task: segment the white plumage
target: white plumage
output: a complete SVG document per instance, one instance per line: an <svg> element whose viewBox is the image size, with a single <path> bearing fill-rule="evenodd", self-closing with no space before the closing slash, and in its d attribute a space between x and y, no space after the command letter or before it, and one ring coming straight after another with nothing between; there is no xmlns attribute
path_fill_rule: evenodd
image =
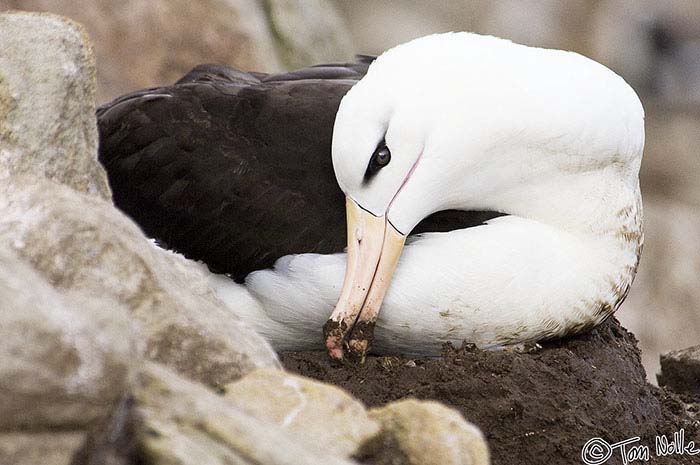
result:
<svg viewBox="0 0 700 465"><path fill-rule="evenodd" d="M501 39L465 33L448 33L421 38L387 51L372 64L368 73L343 99L336 121L332 151L337 178L345 194L372 213L383 213L400 232L407 233L425 216L443 209L496 210L511 215L489 221L486 225L447 233L432 233L408 239L377 321L374 348L378 351L436 355L444 341L466 341L485 347L564 335L595 326L617 309L632 284L642 245L641 204L638 177L644 142L643 109L634 91L611 70L576 53L527 47ZM280 350L322 348L321 328L336 303L345 271L345 255L305 254L280 258L274 269L253 272L243 288L222 277L211 277L221 298ZM383 136L392 148L392 161L369 186L361 183L367 157Z"/></svg>

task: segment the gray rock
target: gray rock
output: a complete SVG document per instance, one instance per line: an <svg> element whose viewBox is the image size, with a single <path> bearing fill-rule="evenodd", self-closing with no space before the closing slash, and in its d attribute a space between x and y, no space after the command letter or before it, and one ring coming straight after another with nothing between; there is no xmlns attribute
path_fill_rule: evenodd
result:
<svg viewBox="0 0 700 465"><path fill-rule="evenodd" d="M0 463L16 465L71 465L76 449L79 449L85 438L85 432L49 432L30 433L24 432L0 433Z"/></svg>
<svg viewBox="0 0 700 465"><path fill-rule="evenodd" d="M483 435L477 427L465 421L460 413L437 402L411 399L397 401L380 408L370 410L369 416L381 425L380 433L362 446L359 456L390 459L391 463L417 465L487 465L491 464L488 447Z"/></svg>
<svg viewBox="0 0 700 465"><path fill-rule="evenodd" d="M314 465L319 464L336 465L356 463L325 452L310 450L279 425L252 417L222 397L200 385L187 380L161 365L149 362L143 368L140 386L135 393L137 413L142 420L137 437L146 462L153 465L170 464L192 465L207 464L225 464Z"/></svg>
<svg viewBox="0 0 700 465"><path fill-rule="evenodd" d="M660 356L661 366L661 373L657 376L659 385L668 387L675 392L682 394L688 394L696 398L700 398L700 345L685 349L673 351L664 354Z"/></svg>
<svg viewBox="0 0 700 465"><path fill-rule="evenodd" d="M322 450L339 457L350 457L357 449L360 444L378 433L378 424L370 419L362 403L340 388L304 377L277 370L259 369L247 375L238 381L227 385L224 390L226 398L247 414L255 418L279 426L298 442L303 443L311 450Z"/></svg>
<svg viewBox="0 0 700 465"><path fill-rule="evenodd" d="M50 428L71 429L86 429L106 421L115 406L124 395L132 377L133 369L139 359L139 349L136 340L137 332L128 319L125 309L107 296L87 296L71 293L60 295L40 276L3 250L0 255L0 367L0 430L44 431Z"/></svg>
<svg viewBox="0 0 700 465"><path fill-rule="evenodd" d="M61 293L73 293L93 297L100 296L111 299L127 308L130 316L141 328L147 357L164 363L193 379L215 386L231 382L256 367L279 367L277 357L265 340L241 321L216 298L209 287L202 267L179 256L159 248L145 238L136 225L106 201L79 193L48 181L30 178L15 178L12 185L0 186L0 244L9 247Z"/></svg>
<svg viewBox="0 0 700 465"><path fill-rule="evenodd" d="M79 191L106 198L110 197L106 176L97 161L97 129L94 115L95 67L91 44L82 27L67 19L52 15L16 12L0 13L0 180L5 182L11 176L23 174L41 175L67 185Z"/></svg>
<svg viewBox="0 0 700 465"><path fill-rule="evenodd" d="M121 308L127 309L130 318L140 324L147 356L170 365L194 379L213 385L229 382L251 369L260 366L278 366L276 356L264 340L236 319L211 292L201 267L154 246L131 221L111 205L104 172L96 159L96 125L94 113L94 64L89 41L80 26L50 14L11 13L0 15L0 91L1 117L0 176L12 181L0 184L0 244L10 248L61 295L82 298L85 302L111 300L115 319L119 322Z"/></svg>
<svg viewBox="0 0 700 465"><path fill-rule="evenodd" d="M126 397L141 359L141 348L138 342L138 331L129 320L126 308L108 297L57 292L40 276L6 250L0 247L0 371L0 464L32 464L39 463L53 465L69 464L90 433L110 429L114 424L114 415Z"/></svg>

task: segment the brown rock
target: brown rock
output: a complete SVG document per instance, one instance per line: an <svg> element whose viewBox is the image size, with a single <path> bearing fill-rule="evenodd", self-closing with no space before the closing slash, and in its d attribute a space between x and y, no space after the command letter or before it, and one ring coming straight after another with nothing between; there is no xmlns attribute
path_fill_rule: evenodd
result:
<svg viewBox="0 0 700 465"><path fill-rule="evenodd" d="M143 88L172 83L196 65L202 63L224 63L238 66L245 70L271 71L281 69L270 32L267 27L265 13L256 0L203 0L196 2L185 0L131 0L127 2L116 2L109 0L0 0L0 7L52 12L68 17L85 25L95 44L97 60L98 102L106 101L128 92Z"/></svg>
<svg viewBox="0 0 700 465"><path fill-rule="evenodd" d="M669 352L661 356L661 373L657 376L659 385L668 387L675 392L682 394L688 394L694 396L697 401L700 402L700 345L688 348Z"/></svg>
<svg viewBox="0 0 700 465"><path fill-rule="evenodd" d="M95 44L97 59L98 102L104 102L134 90L172 83L200 63L223 63L248 71L273 72L292 67L348 59L353 52L342 22L329 2L322 0L203 0L195 2L184 0L130 0L126 3L107 0L0 0L0 7L51 12L66 16L85 25Z"/></svg>

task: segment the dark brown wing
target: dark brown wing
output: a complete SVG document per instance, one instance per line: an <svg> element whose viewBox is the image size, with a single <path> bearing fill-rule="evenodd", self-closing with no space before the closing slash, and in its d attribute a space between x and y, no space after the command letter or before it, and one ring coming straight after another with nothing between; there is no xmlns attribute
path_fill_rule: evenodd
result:
<svg viewBox="0 0 700 465"><path fill-rule="evenodd" d="M280 75L250 74L220 65L200 65L173 86L146 90L123 96L97 110L100 144L99 159L107 170L116 205L134 219L148 235L190 258L203 261L214 271L230 274L239 281L252 271L269 267L281 256L306 252L331 253L342 251L346 243L344 199L335 179L330 153L333 123L341 97L366 73L371 57L356 63L318 66ZM447 230L479 223L483 219L463 212L453 212L422 222L421 231Z"/></svg>

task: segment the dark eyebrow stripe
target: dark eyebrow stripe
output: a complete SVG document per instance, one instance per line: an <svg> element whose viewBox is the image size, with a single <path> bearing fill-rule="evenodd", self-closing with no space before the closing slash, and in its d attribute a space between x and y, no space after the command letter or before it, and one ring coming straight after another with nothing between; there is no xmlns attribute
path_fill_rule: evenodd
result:
<svg viewBox="0 0 700 465"><path fill-rule="evenodd" d="M362 186L366 185L375 177L378 172L378 170L372 169L371 166L372 162L372 158L370 158L369 162L362 181Z"/></svg>

